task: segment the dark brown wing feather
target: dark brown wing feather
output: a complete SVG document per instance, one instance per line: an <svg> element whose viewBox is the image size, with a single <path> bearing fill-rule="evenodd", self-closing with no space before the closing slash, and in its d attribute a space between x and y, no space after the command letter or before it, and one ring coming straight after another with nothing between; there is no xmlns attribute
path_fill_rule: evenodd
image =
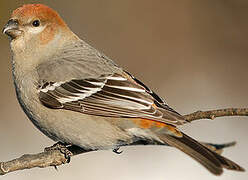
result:
<svg viewBox="0 0 248 180"><path fill-rule="evenodd" d="M234 162L224 157L209 149L195 140L188 136L182 133L183 135L182 137L178 137L167 135L158 135L165 143L175 147L187 154L193 158L205 167L211 172L216 175L220 175L223 171L223 168L239 171L244 171L244 169Z"/></svg>
<svg viewBox="0 0 248 180"><path fill-rule="evenodd" d="M50 108L63 108L69 110L77 111L82 113L101 116L112 117L141 118L145 118L175 125L184 123L185 121L181 115L172 109L158 96L141 82L125 72L122 74L117 74L102 76L98 78L76 79L66 82L49 83L46 87L41 86L40 93L40 100L42 103Z"/></svg>

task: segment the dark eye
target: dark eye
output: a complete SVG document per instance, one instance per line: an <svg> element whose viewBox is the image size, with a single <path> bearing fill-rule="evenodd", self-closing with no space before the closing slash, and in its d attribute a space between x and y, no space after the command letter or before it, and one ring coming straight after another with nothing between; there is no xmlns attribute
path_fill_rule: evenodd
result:
<svg viewBox="0 0 248 180"><path fill-rule="evenodd" d="M36 27L40 26L40 21L38 20L34 20L32 23L33 26Z"/></svg>

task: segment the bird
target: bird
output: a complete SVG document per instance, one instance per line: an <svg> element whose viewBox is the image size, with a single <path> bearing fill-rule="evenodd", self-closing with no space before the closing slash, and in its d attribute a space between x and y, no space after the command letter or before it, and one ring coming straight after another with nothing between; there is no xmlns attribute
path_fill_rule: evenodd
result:
<svg viewBox="0 0 248 180"><path fill-rule="evenodd" d="M158 95L143 83L118 65L110 58L90 45L75 34L56 11L44 4L26 4L13 11L9 20L2 30L9 37L12 56L12 72L17 98L24 112L31 121L40 131L53 140L62 144L77 146L87 150L114 150L117 154L119 147L140 141L149 142L153 141L162 144L172 146L187 154L198 162L215 175L222 174L223 168L231 170L244 171L242 167L208 148L179 130L178 127L189 122L183 116L173 109Z"/></svg>

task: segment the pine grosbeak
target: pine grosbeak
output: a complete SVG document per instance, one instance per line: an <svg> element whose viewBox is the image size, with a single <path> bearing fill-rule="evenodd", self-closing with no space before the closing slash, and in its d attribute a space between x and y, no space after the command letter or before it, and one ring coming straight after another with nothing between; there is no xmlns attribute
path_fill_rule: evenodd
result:
<svg viewBox="0 0 248 180"><path fill-rule="evenodd" d="M127 145L139 140L148 141L155 141L159 144L164 144L176 147L196 160L216 175L222 174L223 168L234 170L243 171L242 167L209 149L177 129L177 126L187 122L184 117L168 106L166 102L140 81L114 63L112 60L76 36L56 12L47 6L40 4L27 4L13 11L11 18L2 31L9 36L11 48L13 55L12 62L14 82L18 99L24 111L36 127L51 139L67 144L73 144L88 150L116 149L123 145Z"/></svg>

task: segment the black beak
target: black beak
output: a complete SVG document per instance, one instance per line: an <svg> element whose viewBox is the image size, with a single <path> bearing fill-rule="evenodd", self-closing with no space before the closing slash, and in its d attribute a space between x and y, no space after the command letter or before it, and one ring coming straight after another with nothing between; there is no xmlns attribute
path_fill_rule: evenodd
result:
<svg viewBox="0 0 248 180"><path fill-rule="evenodd" d="M18 36L21 32L19 29L19 25L18 20L14 19L10 19L4 27L2 31L2 33L3 33L11 37L12 38L14 38Z"/></svg>

